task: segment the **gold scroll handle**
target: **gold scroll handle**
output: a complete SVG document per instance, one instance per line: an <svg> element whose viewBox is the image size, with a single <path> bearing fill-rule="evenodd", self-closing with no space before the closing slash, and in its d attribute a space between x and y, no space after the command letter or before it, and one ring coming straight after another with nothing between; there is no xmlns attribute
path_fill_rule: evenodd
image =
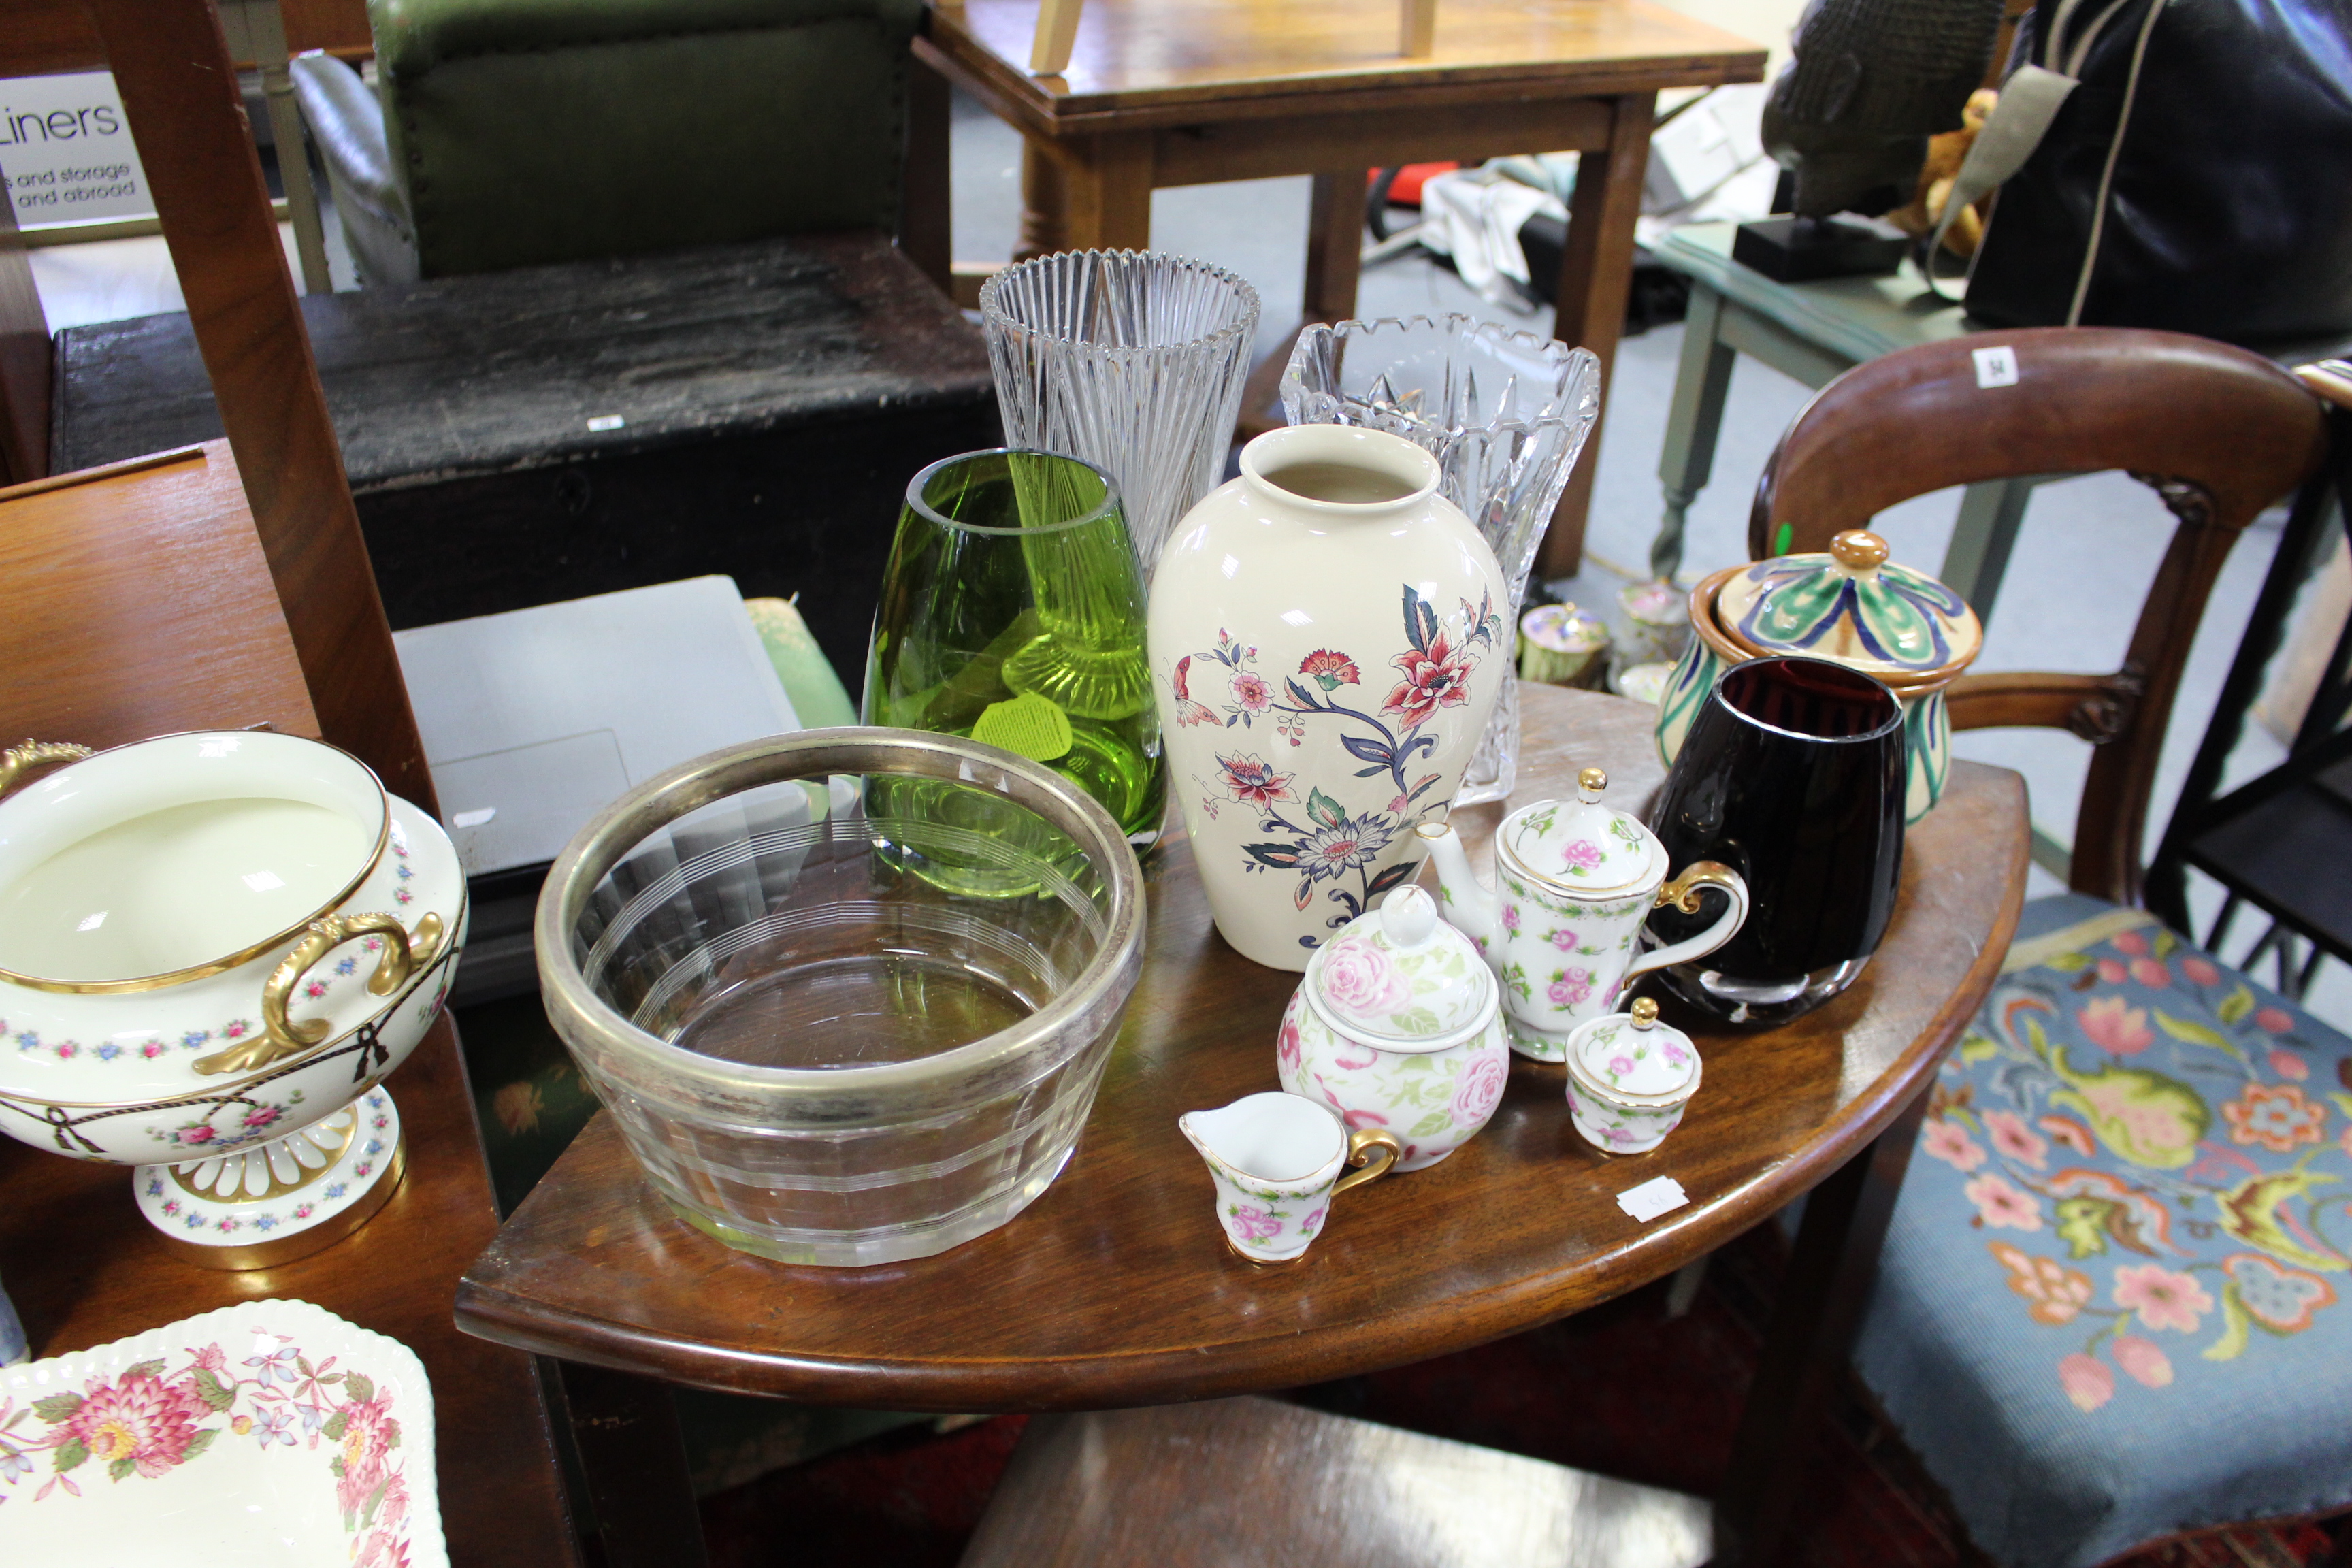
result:
<svg viewBox="0 0 2352 1568"><path fill-rule="evenodd" d="M93 754L90 748L72 743L39 742L29 738L21 743L0 752L0 795L13 787L21 773L28 768L87 758Z"/></svg>
<svg viewBox="0 0 2352 1568"><path fill-rule="evenodd" d="M1341 1177L1331 1191L1334 1196L1350 1188L1371 1181L1388 1173L1402 1153L1402 1145L1394 1135L1380 1129L1359 1129L1349 1132L1347 1163L1359 1168Z"/></svg>
<svg viewBox="0 0 2352 1568"><path fill-rule="evenodd" d="M1706 887L1717 887L1736 898L1745 889L1738 875L1720 863L1702 860L1692 863L1683 872L1659 888L1654 907L1662 908L1671 906L1685 914L1697 914L1700 908L1699 890Z"/></svg>
<svg viewBox="0 0 2352 1568"><path fill-rule="evenodd" d="M411 935L392 914L376 912L327 916L313 921L263 985L261 1034L195 1060L192 1068L201 1075L250 1072L302 1052L326 1038L331 1026L324 1018L294 1023L288 1011L303 975L337 946L365 936L383 937L383 955L366 987L377 997L393 994L441 949L444 925L437 914L426 913Z"/></svg>

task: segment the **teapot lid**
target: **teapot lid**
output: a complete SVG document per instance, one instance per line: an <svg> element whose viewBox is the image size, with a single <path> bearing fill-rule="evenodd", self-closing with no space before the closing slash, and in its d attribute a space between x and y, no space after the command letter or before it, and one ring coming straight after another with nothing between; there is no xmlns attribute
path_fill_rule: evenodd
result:
<svg viewBox="0 0 2352 1568"><path fill-rule="evenodd" d="M1719 589L1715 606L1716 622L1731 640L1755 655L1798 654L1830 658L1900 686L1956 675L1976 657L1981 647L1983 626L1960 595L1930 576L1889 562L1886 542L1865 529L1837 533L1829 552L1794 554L1758 561L1734 575Z"/></svg>
<svg viewBox="0 0 2352 1568"><path fill-rule="evenodd" d="M1700 1057L1687 1034L1659 1021L1657 1003L1646 996L1634 999L1628 1012L1592 1020L1577 1030L1568 1048L1571 1071L1595 1088L1622 1099L1670 1100L1685 1097L1695 1087L1701 1072Z"/></svg>
<svg viewBox="0 0 2352 1568"><path fill-rule="evenodd" d="M1517 866L1542 881L1584 893L1612 893L1646 879L1656 868L1663 852L1654 836L1633 816L1600 803L1608 783L1604 770L1588 767L1579 773L1576 801L1548 801L1522 809L1505 821L1498 834L1498 845Z"/></svg>
<svg viewBox="0 0 2352 1568"><path fill-rule="evenodd" d="M1454 1037L1483 1026L1496 1004L1495 977L1465 936L1440 919L1436 904L1427 892L1410 884L1388 894L1379 908L1354 920L1311 958L1305 983L1310 998L1336 1028L1352 1037L1395 1041L1401 1049L1439 1048Z"/></svg>

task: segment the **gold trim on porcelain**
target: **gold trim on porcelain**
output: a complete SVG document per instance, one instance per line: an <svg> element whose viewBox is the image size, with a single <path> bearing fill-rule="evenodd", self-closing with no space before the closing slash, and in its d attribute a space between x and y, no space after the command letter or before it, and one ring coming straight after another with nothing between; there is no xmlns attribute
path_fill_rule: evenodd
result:
<svg viewBox="0 0 2352 1568"><path fill-rule="evenodd" d="M428 911L419 921L413 934L393 914L378 912L334 915L314 920L265 983L262 993L263 1033L196 1059L191 1066L200 1076L256 1070L303 1053L324 1039L330 1028L325 1018L293 1023L288 1012L301 977L334 948L366 935L383 938L382 957L366 987L373 995L384 996L396 991L439 950L444 933L439 915Z"/></svg>
<svg viewBox="0 0 2352 1568"><path fill-rule="evenodd" d="M1684 914L1696 915L1700 910L1699 890L1706 887L1717 887L1735 898L1745 892L1744 882L1728 868L1717 862L1703 860L1694 862L1676 877L1659 886L1653 908L1673 907Z"/></svg>
<svg viewBox="0 0 2352 1568"><path fill-rule="evenodd" d="M63 981L28 975L0 966L0 982L53 994L110 994L160 989L226 973L301 934L312 922L341 907L377 869L389 844L393 820L389 796L373 771L353 755L331 743L304 736L279 736L332 751L352 762L374 787L379 807L379 830L373 849L362 868L340 891L288 928L226 956L164 973L100 981ZM243 735L243 731L198 731L157 736L94 752L84 750L81 761L158 742L204 734ZM46 749L50 743L29 742L0 757L0 763L32 746ZM0 789L5 789L9 775L0 775Z"/></svg>
<svg viewBox="0 0 2352 1568"><path fill-rule="evenodd" d="M405 1128L383 1176L353 1204L307 1230L272 1240L233 1246L211 1246L157 1231L157 1238L173 1253L194 1267L220 1271L245 1271L280 1266L321 1251L361 1228L387 1204L405 1177Z"/></svg>
<svg viewBox="0 0 2352 1568"><path fill-rule="evenodd" d="M1579 902L1598 902L1639 896L1653 874L1648 870L1622 883L1602 887L1566 882L1537 869L1517 855L1498 827L1493 841L1497 860L1545 890L1564 893ZM1654 868L1663 861L1664 856L1654 847L1650 850ZM1656 874L1663 879L1662 868Z"/></svg>
<svg viewBox="0 0 2352 1568"><path fill-rule="evenodd" d="M185 1172L209 1163L236 1157L250 1158L266 1151L269 1144L258 1144L232 1155L219 1155L186 1163L186 1169L177 1165L168 1167L174 1184L193 1197L210 1203L228 1205L271 1201L304 1188L325 1176L348 1152L358 1137L361 1121L357 1100L320 1122L336 1114L350 1114L350 1122L331 1146L320 1145L311 1135L320 1124L307 1127L273 1142L305 1138L326 1157L318 1167L301 1167L301 1174L292 1182L283 1182L272 1172L267 1190L257 1194L240 1190L225 1197L214 1187L197 1184Z"/></svg>
<svg viewBox="0 0 2352 1568"><path fill-rule="evenodd" d="M299 1058L277 1061L249 1077L145 1099L97 1101L62 1101L42 1099L0 1087L0 1102L46 1121L37 1112L53 1107L62 1110L105 1110L127 1113L205 1102L222 1102L308 1067L321 1058L334 1054L410 1000L447 957L446 947L418 966L401 993L348 1030L310 1047ZM464 923L470 895L461 885L457 921L449 929Z"/></svg>
<svg viewBox="0 0 2352 1568"><path fill-rule="evenodd" d="M44 742L28 737L23 743L0 751L0 794L4 794L14 785L19 774L27 768L62 762L83 760L93 754L89 748L70 742Z"/></svg>

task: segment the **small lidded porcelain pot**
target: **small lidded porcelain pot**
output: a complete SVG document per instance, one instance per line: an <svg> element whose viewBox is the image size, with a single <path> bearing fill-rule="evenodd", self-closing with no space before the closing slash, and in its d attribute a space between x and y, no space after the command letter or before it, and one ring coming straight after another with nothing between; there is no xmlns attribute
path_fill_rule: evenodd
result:
<svg viewBox="0 0 2352 1568"><path fill-rule="evenodd" d="M1466 1143L1492 1118L1508 1075L1508 1039L1495 977L1466 938L1439 919L1434 900L1416 886L1389 893L1379 909L1355 920L1316 952L1281 1021L1276 1064L1283 1089L1328 1106L1353 1130L1384 1129L1402 1144L1399 1173L1426 1169Z"/></svg>
<svg viewBox="0 0 2352 1568"><path fill-rule="evenodd" d="M1656 1148L1680 1123L1701 1082L1702 1065L1694 1043L1680 1030L1658 1021L1657 1003L1647 997L1635 998L1629 1012L1591 1020L1576 1030L1569 1041L1567 1097L1576 1130L1591 1144L1610 1153L1642 1153Z"/></svg>
<svg viewBox="0 0 2352 1568"><path fill-rule="evenodd" d="M1961 595L1931 577L1891 562L1885 541L1865 529L1837 533L1829 552L1779 556L1717 572L1703 579L1689 594L1689 619L1696 633L1658 700L1655 737L1661 758L1671 764L1705 700L1728 668L1757 658L1793 655L1834 660L1885 683L1906 712L1906 821L1916 822L1944 790L1950 760L1949 723L1943 693L1982 649L1982 625Z"/></svg>

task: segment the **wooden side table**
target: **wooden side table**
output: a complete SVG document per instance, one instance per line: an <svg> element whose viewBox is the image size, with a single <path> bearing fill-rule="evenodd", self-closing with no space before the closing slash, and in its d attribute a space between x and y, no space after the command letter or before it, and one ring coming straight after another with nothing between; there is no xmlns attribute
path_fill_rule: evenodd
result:
<svg viewBox="0 0 2352 1568"><path fill-rule="evenodd" d="M1305 297L1307 321L1343 320L1354 310L1370 167L1572 149L1582 153L1562 266L1554 336L1593 350L1608 372L1625 310L1654 94L1662 89L1760 80L1765 52L1756 45L1642 0L1558 0L1538 6L1501 0L1448 0L1438 11L1433 49L1424 58L1398 55L1392 8L1288 5L1276 0L1087 0L1066 71L1038 78L1026 70L1037 15L1036 0L968 0L935 4L917 56L976 96L1025 137L1024 256L1066 248L1148 247L1153 188L1300 174L1315 175ZM1576 572L1598 447L1590 447L1558 510L1538 566L1547 577ZM1278 353L1254 379L1246 408L1270 401L1285 356Z"/></svg>
<svg viewBox="0 0 2352 1568"><path fill-rule="evenodd" d="M1779 282L1730 259L1737 224L1690 225L1672 232L1654 250L1659 262L1691 279L1683 347L1659 465L1665 506L1650 557L1653 574L1670 579L1680 567L1685 510L1709 480L1735 355L1745 353L1817 390L1855 365L1899 349L1983 331L1988 348L2000 344L2001 333L1968 319L1958 300L1959 279L1945 280L1950 301L1937 300L1908 259L1893 274L1791 284ZM2049 474L1968 485L1938 576L1989 620L2033 488L2069 475ZM2265 346L2258 350L2285 366L2338 351L2340 339Z"/></svg>
<svg viewBox="0 0 2352 1568"><path fill-rule="evenodd" d="M1216 936L1183 838L1168 841L1149 868L1150 931L1145 966L1082 1139L1066 1173L1027 1211L996 1231L940 1256L863 1270L785 1267L728 1249L680 1221L646 1184L609 1117L598 1116L514 1214L460 1284L457 1321L469 1331L599 1369L603 1429L637 1434L602 1481L588 1460L613 1562L680 1564L691 1500L663 1501L646 1481L669 1402L655 1380L864 1407L970 1411L1107 1409L1295 1386L1443 1354L1595 1306L1689 1263L1811 1189L1803 1229L1715 1518L1718 1561L1769 1562L1804 1484L1809 1422L1843 1360L1937 1065L1993 983L2023 898L2027 827L2022 784L2013 773L1959 763L1939 806L1911 831L1898 909L1881 952L1855 987L1812 1015L1764 1035L1696 1024L1707 1082L1688 1120L1656 1155L1616 1161L1584 1145L1569 1123L1560 1069L1516 1059L1501 1110L1478 1138L1434 1169L1364 1188L1301 1265L1265 1271L1230 1255L1211 1211L1209 1180L1174 1125L1178 1115L1273 1086L1276 1025L1298 977L1248 963ZM1582 765L1607 766L1623 800L1640 800L1660 779L1647 709L1610 696L1530 686L1521 695L1527 731L1517 805L1562 790ZM1680 1182L1690 1205L1644 1226L1617 1207L1618 1194L1660 1174ZM1483 857L1498 806L1456 814ZM608 1495L653 1518L645 1524L604 1510Z"/></svg>
<svg viewBox="0 0 2352 1568"><path fill-rule="evenodd" d="M1736 224L1717 223L1678 227L1657 247L1657 259L1692 282L1684 341L1659 468L1665 505L1649 562L1654 575L1670 580L1681 567L1685 511L1709 481L1735 356L1744 353L1816 390L1857 363L1913 344L1963 335L1971 330L1959 303L1937 301L1908 260L1895 274L1795 284L1780 283L1730 259ZM1965 597L1981 618L1989 616L2032 488L2042 477L1969 486L1939 577Z"/></svg>

